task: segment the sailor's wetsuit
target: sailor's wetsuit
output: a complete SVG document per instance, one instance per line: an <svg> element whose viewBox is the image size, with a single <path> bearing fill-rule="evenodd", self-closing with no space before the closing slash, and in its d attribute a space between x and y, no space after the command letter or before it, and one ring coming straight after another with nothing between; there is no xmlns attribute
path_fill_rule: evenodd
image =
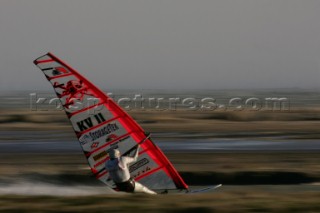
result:
<svg viewBox="0 0 320 213"><path fill-rule="evenodd" d="M122 156L118 158L114 158L107 161L105 165L106 170L109 171L110 176L115 183L119 191L132 192L142 192L150 194L156 194L155 192L151 190L139 183L131 179L128 167L129 164L137 161L138 157L139 148L138 147L133 157Z"/></svg>

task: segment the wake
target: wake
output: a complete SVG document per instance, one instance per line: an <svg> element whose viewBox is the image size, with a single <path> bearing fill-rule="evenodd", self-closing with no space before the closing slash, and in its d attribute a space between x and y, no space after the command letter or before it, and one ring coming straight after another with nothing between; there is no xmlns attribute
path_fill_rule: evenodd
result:
<svg viewBox="0 0 320 213"><path fill-rule="evenodd" d="M43 183L22 182L18 183L4 185L0 185L0 195L25 195L40 196L38 195L45 196L84 196L99 195L114 194L117 193L107 187L96 186L76 185L70 186L51 184Z"/></svg>

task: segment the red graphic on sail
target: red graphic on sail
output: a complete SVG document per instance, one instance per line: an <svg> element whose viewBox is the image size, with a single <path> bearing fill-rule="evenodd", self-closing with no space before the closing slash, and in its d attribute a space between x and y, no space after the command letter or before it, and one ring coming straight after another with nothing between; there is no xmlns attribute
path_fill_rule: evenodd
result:
<svg viewBox="0 0 320 213"><path fill-rule="evenodd" d="M71 105L74 104L74 100L76 99L78 100L82 100L85 94L86 95L91 95L89 94L88 94L87 89L81 80L77 81L78 80L69 80L66 85L62 84L57 83L59 82L54 82L53 87L55 88L59 88L63 89L63 92L59 95L60 97L67 96L64 106L68 108L70 104Z"/></svg>

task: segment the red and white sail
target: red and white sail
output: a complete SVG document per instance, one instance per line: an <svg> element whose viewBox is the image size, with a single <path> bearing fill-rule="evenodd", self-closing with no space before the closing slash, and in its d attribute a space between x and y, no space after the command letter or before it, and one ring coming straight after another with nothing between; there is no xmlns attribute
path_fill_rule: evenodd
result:
<svg viewBox="0 0 320 213"><path fill-rule="evenodd" d="M52 54L47 54L33 61L43 72L52 85L68 117L69 118L93 173L100 180L113 188L114 184L110 178L104 167L105 162L109 159L108 152L111 148L118 148L122 153L126 153L140 142L146 140L141 146L138 161L129 167L130 173L133 178L151 189L187 189L188 187L170 162L159 148L153 143L151 139L146 139L146 135L143 129L123 110L109 97L76 71Z"/></svg>

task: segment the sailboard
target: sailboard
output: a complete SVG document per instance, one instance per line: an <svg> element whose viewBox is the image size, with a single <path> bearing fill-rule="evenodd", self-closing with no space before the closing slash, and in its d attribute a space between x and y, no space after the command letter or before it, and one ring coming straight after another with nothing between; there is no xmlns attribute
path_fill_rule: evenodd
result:
<svg viewBox="0 0 320 213"><path fill-rule="evenodd" d="M203 193L218 189L219 188L223 185L222 184L218 184L218 185L207 186L207 187L199 189L196 189L188 191L188 193L192 194Z"/></svg>
<svg viewBox="0 0 320 213"><path fill-rule="evenodd" d="M116 188L114 184L105 168L105 163L109 158L108 150L115 148L119 149L121 153L128 153L141 143L141 146L138 159L134 164L130 165L129 170L132 178L144 185L153 190L169 190L173 189L184 190L188 191L188 186L161 150L155 145L151 139L133 118L129 115L112 99L79 73L50 52L34 60L34 64L41 69L47 79L51 84L65 111L70 121L93 174L98 179L111 188Z"/></svg>

